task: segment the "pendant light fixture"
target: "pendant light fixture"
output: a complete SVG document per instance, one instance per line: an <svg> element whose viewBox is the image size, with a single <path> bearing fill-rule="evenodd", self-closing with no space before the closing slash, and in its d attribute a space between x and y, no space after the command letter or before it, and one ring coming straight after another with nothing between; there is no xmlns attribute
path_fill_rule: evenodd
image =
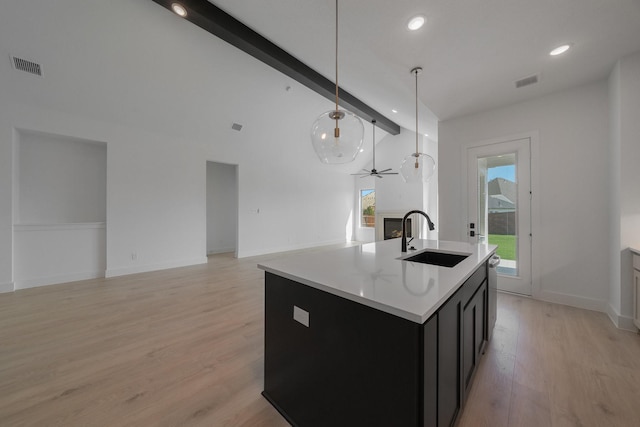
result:
<svg viewBox="0 0 640 427"><path fill-rule="evenodd" d="M348 163L354 160L358 154L363 143L364 127L361 120L351 112L339 110L338 61L338 0L336 0L336 6L335 69L336 76L335 97L335 110L328 111L322 114L314 123L311 130L311 137L313 146L319 158L323 163L334 164Z"/></svg>
<svg viewBox="0 0 640 427"><path fill-rule="evenodd" d="M419 153L418 109L418 76L422 71L422 67L415 67L410 72L415 75L416 99L415 107L416 109L416 138L415 153L412 153L406 156L401 166L400 172L405 182L427 182L433 174L435 169L435 162L432 157L424 153Z"/></svg>
<svg viewBox="0 0 640 427"><path fill-rule="evenodd" d="M374 176L379 178L383 178L382 174L383 175L397 175L397 172L388 172L392 170L391 168L385 169L381 171L377 171L375 167L375 138L376 120L374 119L372 120L373 130L373 162L371 170L363 169L364 173L356 173L351 175L358 175L362 178L369 176Z"/></svg>

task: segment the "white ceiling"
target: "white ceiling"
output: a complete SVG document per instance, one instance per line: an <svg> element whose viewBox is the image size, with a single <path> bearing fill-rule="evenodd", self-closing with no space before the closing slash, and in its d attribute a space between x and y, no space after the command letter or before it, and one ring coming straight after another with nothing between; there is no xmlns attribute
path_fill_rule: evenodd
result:
<svg viewBox="0 0 640 427"><path fill-rule="evenodd" d="M407 129L415 129L415 81L410 69L420 65L424 70L419 79L419 100L431 112L421 107L420 130L437 140L437 120L444 120L516 102L605 78L617 59L640 50L640 0L340 0L340 56L339 79L341 87ZM214 4L330 79L334 80L334 62L335 2L331 0L209 0ZM421 29L413 33L406 29L407 21L416 14L424 14L429 22ZM540 74L540 83L516 90L514 81L534 74ZM573 49L557 58L547 55L551 49L565 43L573 43Z"/></svg>

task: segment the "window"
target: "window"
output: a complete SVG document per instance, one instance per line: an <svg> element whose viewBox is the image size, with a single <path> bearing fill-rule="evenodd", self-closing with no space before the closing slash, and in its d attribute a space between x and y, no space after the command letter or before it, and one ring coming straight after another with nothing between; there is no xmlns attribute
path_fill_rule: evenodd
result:
<svg viewBox="0 0 640 427"><path fill-rule="evenodd" d="M360 203L362 215L361 218L361 227L375 227L375 190L371 189L360 190Z"/></svg>

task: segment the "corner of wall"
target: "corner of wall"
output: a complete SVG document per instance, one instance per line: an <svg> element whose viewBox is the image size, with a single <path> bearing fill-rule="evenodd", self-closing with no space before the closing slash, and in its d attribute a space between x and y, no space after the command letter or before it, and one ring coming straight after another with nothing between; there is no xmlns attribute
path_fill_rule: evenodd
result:
<svg viewBox="0 0 640 427"><path fill-rule="evenodd" d="M637 332L638 330L633 321L633 318L626 316L621 315L611 304L608 304L606 313L612 322L618 329L627 330L633 332Z"/></svg>
<svg viewBox="0 0 640 427"><path fill-rule="evenodd" d="M621 308L621 289L620 248L621 244L620 233L620 203L621 133L621 121L620 64L618 60L609 75L608 80L609 114L609 157L608 161L609 175L609 230L610 234L608 247L610 268L609 277L609 301L607 314L618 327L618 319Z"/></svg>

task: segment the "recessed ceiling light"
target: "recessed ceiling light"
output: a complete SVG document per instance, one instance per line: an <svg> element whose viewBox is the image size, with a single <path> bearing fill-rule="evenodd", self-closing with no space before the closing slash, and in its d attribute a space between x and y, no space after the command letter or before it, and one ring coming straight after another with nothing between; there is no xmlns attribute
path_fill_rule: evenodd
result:
<svg viewBox="0 0 640 427"><path fill-rule="evenodd" d="M567 51L571 48L571 45L570 44L566 44L553 49L549 54L552 56L556 56L566 52Z"/></svg>
<svg viewBox="0 0 640 427"><path fill-rule="evenodd" d="M395 109L390 110L394 113L395 113L399 112Z"/></svg>
<svg viewBox="0 0 640 427"><path fill-rule="evenodd" d="M187 12L185 8L185 7L178 3L172 3L171 7L174 12L178 15L182 17L186 17L187 16Z"/></svg>
<svg viewBox="0 0 640 427"><path fill-rule="evenodd" d="M364 153L364 148L361 148L359 151L362 153L363 151Z"/></svg>
<svg viewBox="0 0 640 427"><path fill-rule="evenodd" d="M410 19L407 25L408 29L414 31L420 29L424 24L426 22L426 18L422 15L418 15Z"/></svg>

